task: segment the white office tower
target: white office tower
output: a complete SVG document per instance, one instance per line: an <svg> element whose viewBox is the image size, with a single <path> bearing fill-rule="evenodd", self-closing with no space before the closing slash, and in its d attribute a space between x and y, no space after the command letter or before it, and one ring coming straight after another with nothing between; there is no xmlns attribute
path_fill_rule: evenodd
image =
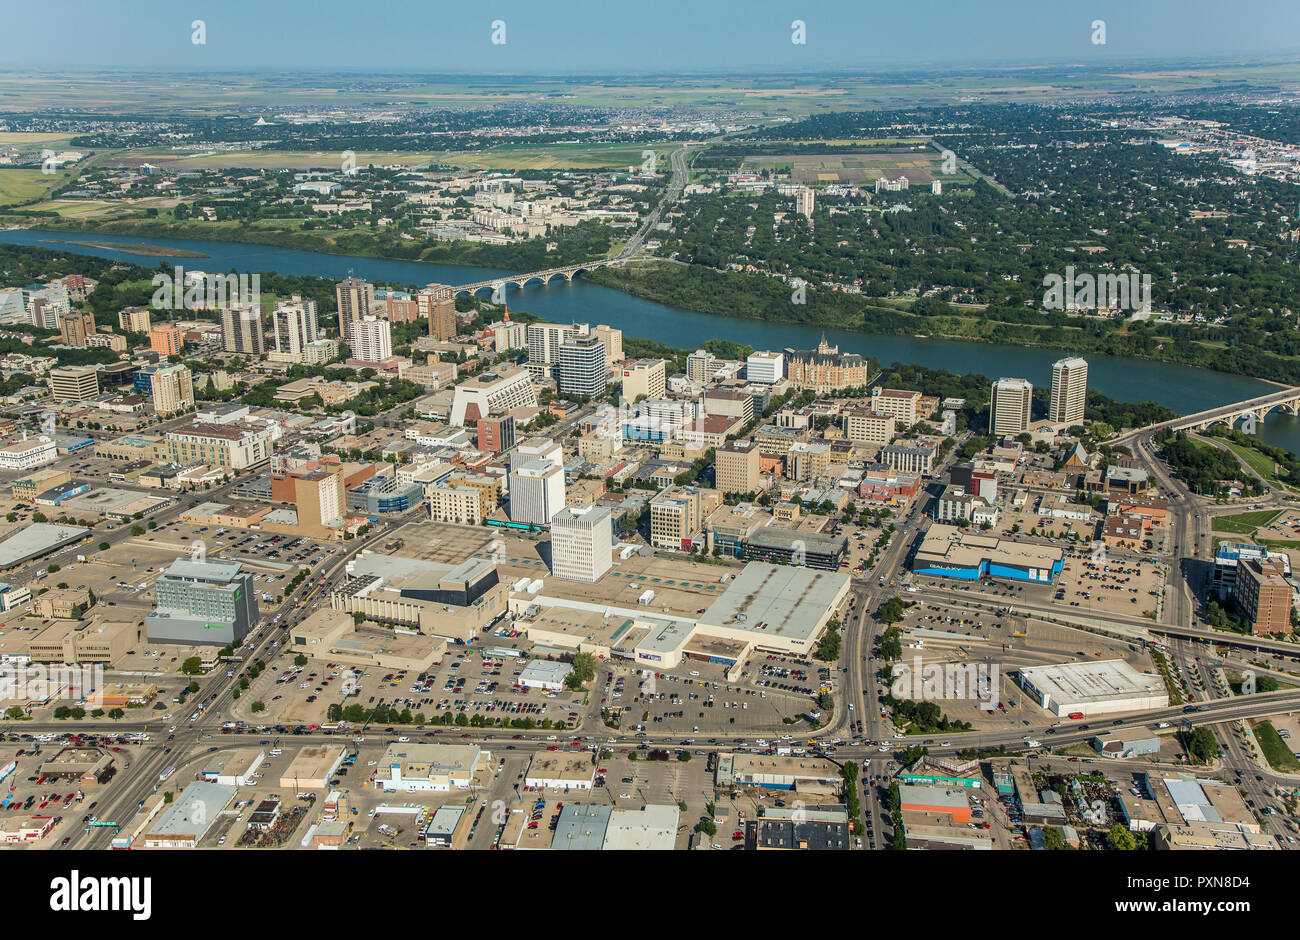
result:
<svg viewBox="0 0 1300 940"><path fill-rule="evenodd" d="M301 361L304 347L322 338L318 328L316 302L295 295L289 299L276 301L273 316L276 351L296 361Z"/></svg>
<svg viewBox="0 0 1300 940"><path fill-rule="evenodd" d="M803 216L810 218L815 210L815 192L810 188L804 187L796 193L796 208L798 213Z"/></svg>
<svg viewBox="0 0 1300 940"><path fill-rule="evenodd" d="M511 471L530 461L541 459L546 461L557 467L563 467L564 459L562 446L551 438L533 437L525 440L518 444L514 452L510 454L509 461Z"/></svg>
<svg viewBox="0 0 1300 940"><path fill-rule="evenodd" d="M576 395L591 398L601 395L605 392L608 373L604 343L594 335L567 339L560 347L557 371L557 391L564 396Z"/></svg>
<svg viewBox="0 0 1300 940"><path fill-rule="evenodd" d="M784 377L784 353L767 351L756 351L748 356L746 366L746 375L749 381L766 384L774 384L780 382Z"/></svg>
<svg viewBox="0 0 1300 940"><path fill-rule="evenodd" d="M524 462L509 474L509 502L510 518L512 522L536 525L548 525L555 514L565 507L565 486L563 469L544 459L535 459Z"/></svg>
<svg viewBox="0 0 1300 940"><path fill-rule="evenodd" d="M1077 425L1082 423L1085 415L1088 365L1084 359L1076 357L1057 360L1053 365L1049 419L1055 425Z"/></svg>
<svg viewBox="0 0 1300 940"><path fill-rule="evenodd" d="M1031 418L1032 396L1033 388L1031 383L1024 379L1003 377L993 383L990 407L990 430L996 436L1017 435L1028 430Z"/></svg>
<svg viewBox="0 0 1300 940"><path fill-rule="evenodd" d="M391 357L391 338L390 325L388 321L368 316L352 323L352 357L363 362L380 363Z"/></svg>
<svg viewBox="0 0 1300 940"><path fill-rule="evenodd" d="M551 560L552 574L557 578L594 583L611 567L613 547L611 514L608 508L587 506L583 507L565 507L551 519Z"/></svg>

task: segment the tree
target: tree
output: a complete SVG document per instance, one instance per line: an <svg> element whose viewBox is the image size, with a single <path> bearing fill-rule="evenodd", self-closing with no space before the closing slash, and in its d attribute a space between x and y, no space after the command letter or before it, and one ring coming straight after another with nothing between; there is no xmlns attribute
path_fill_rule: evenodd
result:
<svg viewBox="0 0 1300 940"><path fill-rule="evenodd" d="M1188 739L1187 748L1190 755L1200 763L1208 763L1218 752L1218 743L1212 731L1206 725L1194 729Z"/></svg>
<svg viewBox="0 0 1300 940"><path fill-rule="evenodd" d="M136 537L144 535L145 529L138 525L134 525L131 530L131 534Z"/></svg>
<svg viewBox="0 0 1300 940"><path fill-rule="evenodd" d="M702 833L712 838L717 835L717 828L715 823L709 819L701 819L696 828Z"/></svg>
<svg viewBox="0 0 1300 940"><path fill-rule="evenodd" d="M308 664L308 658L303 654L300 653L294 657L294 665L300 668Z"/></svg>
<svg viewBox="0 0 1300 940"><path fill-rule="evenodd" d="M1136 842L1130 830L1121 823L1115 823L1108 833L1108 843L1112 849L1120 851L1132 851L1136 849Z"/></svg>
<svg viewBox="0 0 1300 940"><path fill-rule="evenodd" d="M181 666L181 673L185 675L197 675L203 672L202 662L199 656L193 656L184 660Z"/></svg>
<svg viewBox="0 0 1300 940"><path fill-rule="evenodd" d="M595 675L595 665L596 661L594 655L589 653L579 653L573 657L571 672L565 677L565 687L575 692L582 688L585 683L592 680Z"/></svg>
<svg viewBox="0 0 1300 940"><path fill-rule="evenodd" d="M199 684L195 681L191 681L186 688L191 694L195 693L199 691Z"/></svg>
<svg viewBox="0 0 1300 940"><path fill-rule="evenodd" d="M253 713L259 713L265 710L265 703L261 701L256 701L251 704L251 709Z"/></svg>
<svg viewBox="0 0 1300 940"><path fill-rule="evenodd" d="M107 542L100 542L98 547L100 551L108 551L111 545Z"/></svg>
<svg viewBox="0 0 1300 940"><path fill-rule="evenodd" d="M903 619L905 608L902 601L897 597L893 597L882 604L877 613L877 619L886 624L893 624Z"/></svg>

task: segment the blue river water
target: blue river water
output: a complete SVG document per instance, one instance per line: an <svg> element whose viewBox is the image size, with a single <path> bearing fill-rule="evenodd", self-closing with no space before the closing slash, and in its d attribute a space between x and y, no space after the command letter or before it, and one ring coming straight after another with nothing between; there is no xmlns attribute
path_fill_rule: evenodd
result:
<svg viewBox="0 0 1300 940"><path fill-rule="evenodd" d="M341 255L239 243L102 234L8 230L0 231L0 241L115 259L150 267L164 261L208 272L275 272L286 275L312 275L338 279L351 274L377 283L410 286L432 283L462 284L516 273L494 269ZM676 347L691 348L710 338L731 340L760 348L812 348L824 332L813 325L764 322L692 312L641 299L584 281L580 276L572 282L507 290L511 306L557 322L605 323L622 330L625 335L650 338ZM1262 394L1277 386L1261 380L1170 363L1088 354L1090 386L1119 401L1154 400L1185 414ZM1051 362L1074 351L826 329L826 339L844 350L874 357L885 365L901 360L964 373L1023 377L1037 385L1050 384ZM1300 419L1275 412L1265 420L1259 436L1267 442L1300 454ZM79 241L181 249L203 254L198 258L178 258L103 247L72 244Z"/></svg>

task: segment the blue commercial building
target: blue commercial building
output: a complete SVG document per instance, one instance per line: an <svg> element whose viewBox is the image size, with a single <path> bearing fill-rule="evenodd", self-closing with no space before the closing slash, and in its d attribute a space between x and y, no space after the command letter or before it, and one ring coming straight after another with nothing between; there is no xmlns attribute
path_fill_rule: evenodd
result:
<svg viewBox="0 0 1300 940"><path fill-rule="evenodd" d="M1055 583L1063 568L1064 558L1063 550L1050 545L1007 540L959 529L955 526L936 524L924 533L912 559L912 571L917 574L974 581L984 577L1038 583Z"/></svg>
<svg viewBox="0 0 1300 940"><path fill-rule="evenodd" d="M424 487L418 483L403 483L390 476L378 476L369 478L347 492L347 507L351 510L371 515L406 511L420 503L424 496Z"/></svg>

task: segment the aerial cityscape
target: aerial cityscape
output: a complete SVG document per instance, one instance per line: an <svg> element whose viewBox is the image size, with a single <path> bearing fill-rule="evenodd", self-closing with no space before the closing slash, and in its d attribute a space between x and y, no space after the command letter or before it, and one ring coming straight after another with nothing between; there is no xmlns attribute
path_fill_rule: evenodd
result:
<svg viewBox="0 0 1300 940"><path fill-rule="evenodd" d="M797 8L761 0L716 61L699 35L654 59L663 24L649 25L620 68L614 33L640 29L629 11L575 30L570 48L524 4L449 13L447 61L357 56L385 33L327 0L293 14L322 20L260 67L264 36L235 51L250 5L110 12L73 3L57 67L23 48L0 74L0 859L51 859L64 876L88 850L164 875L177 850L335 852L647 851L1133 853L1170 860L1200 851L1300 849L1300 51L1300 14L1243 14L1217 38L1170 26L1166 47L1144 14L1002 5L1024 28L1003 38L954 6L943 25L910 10L898 24L918 46L859 62L840 33L874 15L844 3ZM35 9L0 14L17 47L38 28ZM936 54L983 41L985 51L937 65L919 37L933 29ZM1216 911L1251 911L1241 888L1212 898ZM89 911L73 870L65 908ZM700 33L725 27L722 11L701 13Z"/></svg>

